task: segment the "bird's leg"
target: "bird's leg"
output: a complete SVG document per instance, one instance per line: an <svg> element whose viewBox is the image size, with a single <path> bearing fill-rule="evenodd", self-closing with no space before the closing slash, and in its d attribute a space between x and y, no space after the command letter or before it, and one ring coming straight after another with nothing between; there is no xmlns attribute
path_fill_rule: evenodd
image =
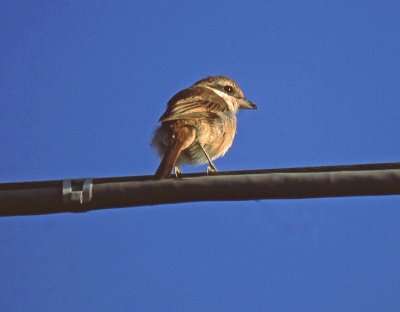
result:
<svg viewBox="0 0 400 312"><path fill-rule="evenodd" d="M178 178L182 177L182 172L178 166L175 166L174 169L175 176Z"/></svg>
<svg viewBox="0 0 400 312"><path fill-rule="evenodd" d="M210 174L214 173L218 171L217 169L211 160L204 148L201 144L199 144L207 159L209 163L209 166L207 168L207 174Z"/></svg>

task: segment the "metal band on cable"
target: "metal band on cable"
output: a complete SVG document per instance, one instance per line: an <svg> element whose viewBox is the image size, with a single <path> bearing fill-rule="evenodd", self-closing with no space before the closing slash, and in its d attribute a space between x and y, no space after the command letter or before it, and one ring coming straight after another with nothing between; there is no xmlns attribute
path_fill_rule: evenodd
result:
<svg viewBox="0 0 400 312"><path fill-rule="evenodd" d="M63 180L63 200L64 204L83 204L88 203L90 202L92 198L93 180L92 178L88 178L84 179L83 185L81 190L75 190L77 191L72 190L72 180L69 179Z"/></svg>

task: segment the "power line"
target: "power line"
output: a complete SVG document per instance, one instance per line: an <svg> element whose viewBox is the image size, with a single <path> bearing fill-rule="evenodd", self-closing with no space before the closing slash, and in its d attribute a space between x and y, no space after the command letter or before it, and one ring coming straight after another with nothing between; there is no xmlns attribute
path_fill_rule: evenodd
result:
<svg viewBox="0 0 400 312"><path fill-rule="evenodd" d="M223 172L210 176L206 176L202 174L189 174L182 177L160 180L154 180L152 176L100 178L11 183L0 184L0 216L34 215L67 212L83 212L93 210L115 208L199 201L218 201L241 200L306 198L351 196L386 195L400 194L400 163L382 163L378 164L350 165L275 169Z"/></svg>

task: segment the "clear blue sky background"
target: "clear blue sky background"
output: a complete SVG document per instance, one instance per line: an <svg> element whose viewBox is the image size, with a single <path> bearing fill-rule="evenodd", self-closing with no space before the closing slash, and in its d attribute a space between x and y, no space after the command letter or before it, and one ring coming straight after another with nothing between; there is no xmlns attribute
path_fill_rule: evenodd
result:
<svg viewBox="0 0 400 312"><path fill-rule="evenodd" d="M220 170L227 170L400 161L400 1L393 1L79 1L24 1L4 0L0 7L0 182L153 174L159 162L149 143L158 119L173 94L207 75L221 74L234 77L248 97L259 105L259 110L240 112L236 141L227 155L215 163ZM64 214L0 219L0 311L400 311L400 197L367 197L308 200L201 203L107 210L76 215ZM187 172L206 168L184 168Z"/></svg>

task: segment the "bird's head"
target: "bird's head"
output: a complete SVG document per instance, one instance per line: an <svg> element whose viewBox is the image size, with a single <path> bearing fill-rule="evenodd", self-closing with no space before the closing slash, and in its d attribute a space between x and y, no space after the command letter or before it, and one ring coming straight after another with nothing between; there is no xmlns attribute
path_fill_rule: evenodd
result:
<svg viewBox="0 0 400 312"><path fill-rule="evenodd" d="M257 105L245 98L243 92L240 88L236 83L236 82L229 78L224 76L210 76L196 82L193 86L201 86L213 89L213 91L226 100L233 103L236 110L241 109L256 109Z"/></svg>

